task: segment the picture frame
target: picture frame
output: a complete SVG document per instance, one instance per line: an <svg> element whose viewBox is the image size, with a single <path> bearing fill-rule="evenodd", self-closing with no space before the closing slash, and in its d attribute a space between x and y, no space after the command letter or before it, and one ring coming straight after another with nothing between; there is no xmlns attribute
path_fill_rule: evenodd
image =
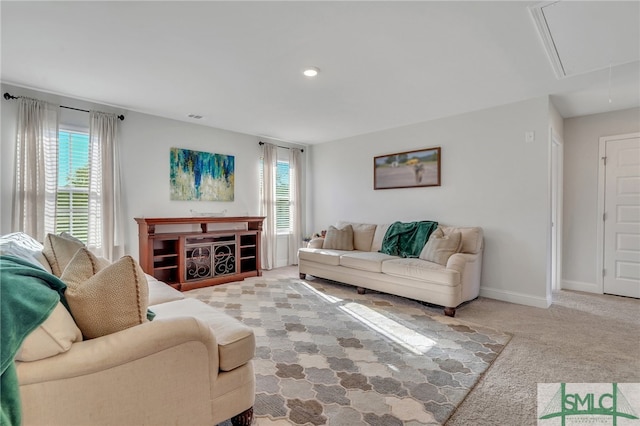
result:
<svg viewBox="0 0 640 426"><path fill-rule="evenodd" d="M170 199L184 201L234 201L235 159L234 155L226 155L172 147L170 151Z"/></svg>
<svg viewBox="0 0 640 426"><path fill-rule="evenodd" d="M374 157L373 165L374 167L374 190L384 189L441 186L441 147L432 147L429 148L384 155Z"/></svg>

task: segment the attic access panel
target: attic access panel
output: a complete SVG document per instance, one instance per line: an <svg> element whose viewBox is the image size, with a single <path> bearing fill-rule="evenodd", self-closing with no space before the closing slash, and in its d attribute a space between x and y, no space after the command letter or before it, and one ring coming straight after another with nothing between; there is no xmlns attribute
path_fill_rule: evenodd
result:
<svg viewBox="0 0 640 426"><path fill-rule="evenodd" d="M606 1L554 1L539 4L532 7L531 12L550 60L558 78L586 73L640 60L640 2Z"/></svg>

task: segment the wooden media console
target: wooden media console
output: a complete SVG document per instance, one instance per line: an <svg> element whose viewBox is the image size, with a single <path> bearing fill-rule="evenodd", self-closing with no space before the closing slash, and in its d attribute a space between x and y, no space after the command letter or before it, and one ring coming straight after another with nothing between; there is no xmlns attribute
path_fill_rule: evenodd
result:
<svg viewBox="0 0 640 426"><path fill-rule="evenodd" d="M249 277L262 275L260 257L261 235L264 217L239 216L235 217L203 217L169 218L134 218L138 224L139 238L139 261L142 268L146 273L182 291L234 281L239 281ZM156 233L156 226L170 226L199 225L199 230ZM214 229L209 229L209 224L222 224ZM225 226L232 226L237 229L224 229Z"/></svg>

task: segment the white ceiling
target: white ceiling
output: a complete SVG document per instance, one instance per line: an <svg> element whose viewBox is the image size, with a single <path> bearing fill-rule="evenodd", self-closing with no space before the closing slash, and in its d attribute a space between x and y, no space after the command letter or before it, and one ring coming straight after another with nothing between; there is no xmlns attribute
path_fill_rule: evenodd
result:
<svg viewBox="0 0 640 426"><path fill-rule="evenodd" d="M638 60L621 65L557 79L528 8L538 2L390 2L244 2L184 1L143 2L21 2L1 1L1 78L3 82L218 128L306 144L319 143L541 96L550 95L564 118L640 106L640 68ZM571 39L566 33L579 18L581 28L609 26L619 39L634 42L640 25L640 2L634 0L621 9L624 16L637 11L630 25L617 25L615 16L565 13L564 38ZM322 70L315 80L302 76L302 68L311 65ZM187 114L203 115L201 121L187 118Z"/></svg>
<svg viewBox="0 0 640 426"><path fill-rule="evenodd" d="M532 10L552 64L558 78L607 68L640 60L640 7L638 2L566 1L551 1L535 5Z"/></svg>

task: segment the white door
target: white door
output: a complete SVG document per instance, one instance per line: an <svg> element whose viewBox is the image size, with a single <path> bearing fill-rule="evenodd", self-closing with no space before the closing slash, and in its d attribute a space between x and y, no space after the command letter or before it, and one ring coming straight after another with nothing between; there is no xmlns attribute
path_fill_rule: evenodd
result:
<svg viewBox="0 0 640 426"><path fill-rule="evenodd" d="M605 168L604 263L603 286L604 293L640 298L640 137L630 135L626 138L606 140L605 155Z"/></svg>

